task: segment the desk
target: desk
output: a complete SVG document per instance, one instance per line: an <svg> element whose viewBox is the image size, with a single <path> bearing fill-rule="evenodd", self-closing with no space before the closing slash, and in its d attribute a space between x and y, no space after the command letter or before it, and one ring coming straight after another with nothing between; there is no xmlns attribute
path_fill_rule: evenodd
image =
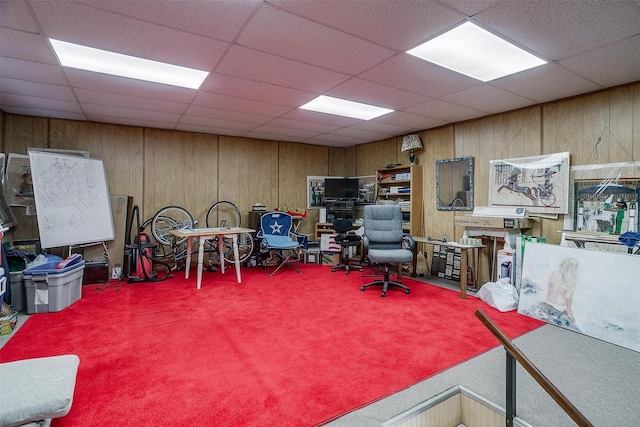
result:
<svg viewBox="0 0 640 427"><path fill-rule="evenodd" d="M231 228L221 227L215 228L188 229L182 230L171 230L170 233L179 238L187 238L187 252L185 270L185 279L189 279L189 274L191 262L191 250L194 236L199 238L198 262L197 267L197 289L201 288L204 253L204 241L212 239L217 236L230 237L232 238L235 263L237 281L241 284L240 265L237 240L238 234L245 233L255 233L254 229L235 227ZM225 268L224 264L223 247L225 246L219 243L218 248L220 255L220 261L221 271L224 275Z"/></svg>
<svg viewBox="0 0 640 427"><path fill-rule="evenodd" d="M413 256L413 269L412 274L415 278L418 248L418 243L445 246L443 247L457 248L461 249L460 260L460 294L461 298L466 298L467 278L468 256L468 251L471 250L472 259L474 286L477 279L478 263L478 253L479 249L484 248L484 245L464 245L454 242L443 242L435 240L430 240L424 237L419 237L413 236L413 238L416 243Z"/></svg>
<svg viewBox="0 0 640 427"><path fill-rule="evenodd" d="M333 223L323 223L319 222L315 224L315 239L319 238L321 234L336 234L335 230L333 230L332 225L333 227ZM362 224L353 223L352 228L353 226L352 232L362 227Z"/></svg>
<svg viewBox="0 0 640 427"><path fill-rule="evenodd" d="M568 241L573 241L577 247L585 248L586 243L594 243L616 245L622 245L626 246L623 242L619 240L619 235L600 232L564 232L564 239ZM633 249L627 246L627 253L633 253ZM635 247L640 247L640 241L638 241ZM635 252L640 255L640 248Z"/></svg>

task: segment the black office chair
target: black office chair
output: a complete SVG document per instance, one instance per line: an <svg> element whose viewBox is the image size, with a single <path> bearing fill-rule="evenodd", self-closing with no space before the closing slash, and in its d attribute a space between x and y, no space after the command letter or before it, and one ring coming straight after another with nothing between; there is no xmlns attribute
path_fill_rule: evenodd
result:
<svg viewBox="0 0 640 427"><path fill-rule="evenodd" d="M348 232L353 230L353 223L351 219L335 219L332 225L333 230L338 233L335 239L336 243L341 246L342 258L342 262L332 267L332 272L335 272L339 268L344 268L345 274L349 274L350 269L354 268L362 272L363 270L362 266L358 266L350 264L349 255L350 247L357 247L361 245L361 237L353 233L349 234Z"/></svg>
<svg viewBox="0 0 640 427"><path fill-rule="evenodd" d="M361 287L361 292L371 286L382 286L381 296L385 297L389 287L397 287L403 289L405 294L409 294L410 290L407 286L403 285L400 280L390 280L389 266L393 264L398 266L398 275L401 274L401 265L412 261L415 242L412 236L403 232L401 207L397 205L366 205L364 209L364 229L363 241L364 253L368 258L372 266L376 265L384 267L383 277Z"/></svg>

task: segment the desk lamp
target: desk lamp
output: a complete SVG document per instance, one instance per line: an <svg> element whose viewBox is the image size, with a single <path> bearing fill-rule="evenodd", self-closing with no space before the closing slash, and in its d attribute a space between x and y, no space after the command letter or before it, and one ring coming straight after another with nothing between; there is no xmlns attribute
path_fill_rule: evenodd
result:
<svg viewBox="0 0 640 427"><path fill-rule="evenodd" d="M423 148L419 136L415 134L411 134L413 135L408 135L403 137L403 139L401 151L403 152L410 151L409 158L411 165L415 164L415 155L414 151L419 150Z"/></svg>

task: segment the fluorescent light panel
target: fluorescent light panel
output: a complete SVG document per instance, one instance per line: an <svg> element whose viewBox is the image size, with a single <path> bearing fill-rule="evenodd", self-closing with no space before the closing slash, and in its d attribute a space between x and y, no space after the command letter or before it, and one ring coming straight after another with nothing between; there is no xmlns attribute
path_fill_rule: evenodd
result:
<svg viewBox="0 0 640 427"><path fill-rule="evenodd" d="M58 58L63 66L124 77L193 89L198 89L209 73L208 72L170 64L130 56L65 42L53 39L49 39Z"/></svg>
<svg viewBox="0 0 640 427"><path fill-rule="evenodd" d="M365 120L370 120L376 118L394 111L395 110L370 105L342 99L322 95L298 108L318 112Z"/></svg>
<svg viewBox="0 0 640 427"><path fill-rule="evenodd" d="M536 57L514 45L507 42L470 22L466 22L450 31L408 51L407 53L425 60L485 82L533 68L546 63L546 61Z"/></svg>

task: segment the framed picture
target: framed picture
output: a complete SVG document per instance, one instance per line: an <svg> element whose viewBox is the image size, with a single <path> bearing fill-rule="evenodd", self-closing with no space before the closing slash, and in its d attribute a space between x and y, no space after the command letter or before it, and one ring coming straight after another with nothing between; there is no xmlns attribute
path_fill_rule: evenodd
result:
<svg viewBox="0 0 640 427"><path fill-rule="evenodd" d="M362 176L350 177L353 178L357 178L359 181L359 189L358 198L356 199L356 203L369 204L373 204L375 201L375 197L376 175L369 175L367 176Z"/></svg>
<svg viewBox="0 0 640 427"><path fill-rule="evenodd" d="M325 185L325 178L339 178L341 177L329 176L307 176L307 209L317 209L325 206L325 199L324 195Z"/></svg>
<svg viewBox="0 0 640 427"><path fill-rule="evenodd" d="M640 230L640 218L638 214L640 199L640 162L628 162L593 165L584 165L571 168L571 181L573 185L572 203L570 205L572 215L565 216L564 229L586 232L605 232L615 234L622 234L629 231L634 232Z"/></svg>
<svg viewBox="0 0 640 427"><path fill-rule="evenodd" d="M569 152L559 153L521 158L494 160L490 162L489 197L489 206L525 207L530 213L549 214L565 214L569 212L569 179L570 175Z"/></svg>

